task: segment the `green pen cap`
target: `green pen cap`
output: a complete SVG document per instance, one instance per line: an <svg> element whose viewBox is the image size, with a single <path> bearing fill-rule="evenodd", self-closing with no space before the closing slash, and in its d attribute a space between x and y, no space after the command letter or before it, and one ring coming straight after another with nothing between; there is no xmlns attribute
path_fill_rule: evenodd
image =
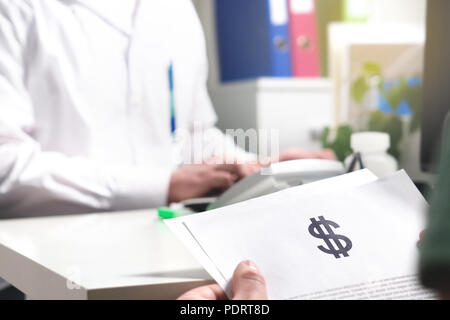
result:
<svg viewBox="0 0 450 320"><path fill-rule="evenodd" d="M158 209L158 216L162 219L169 219L176 218L178 213L177 211L168 207L161 207L159 208Z"/></svg>

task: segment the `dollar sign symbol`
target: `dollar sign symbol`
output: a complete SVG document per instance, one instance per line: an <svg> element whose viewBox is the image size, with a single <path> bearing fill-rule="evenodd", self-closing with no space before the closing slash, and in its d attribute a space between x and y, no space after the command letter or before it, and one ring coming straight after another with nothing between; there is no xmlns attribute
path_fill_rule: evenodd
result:
<svg viewBox="0 0 450 320"><path fill-rule="evenodd" d="M309 230L310 234L316 238L323 239L327 247L321 246L317 246L320 250L328 254L333 254L337 260L338 259L341 258L341 254L344 257L348 257L348 251L350 251L352 247L352 243L350 239L344 236L335 234L331 227L339 228L338 224L332 221L327 220L321 215L318 222L315 218L311 218L311 225L309 226ZM324 225L325 233L321 226ZM332 242L332 240L335 244L335 247Z"/></svg>

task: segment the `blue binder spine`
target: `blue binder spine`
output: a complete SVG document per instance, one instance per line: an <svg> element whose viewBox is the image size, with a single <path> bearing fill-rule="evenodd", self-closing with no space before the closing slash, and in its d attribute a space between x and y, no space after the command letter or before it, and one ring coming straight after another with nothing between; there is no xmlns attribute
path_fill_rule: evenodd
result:
<svg viewBox="0 0 450 320"><path fill-rule="evenodd" d="M292 63L290 46L289 25L287 5L287 0L267 0L269 4L268 7L268 14L269 22L268 20L271 46L270 45L272 60L272 76L279 77L292 77ZM279 10L281 12L272 12L275 10ZM276 4L280 7L275 8ZM270 2L272 2L272 6L270 6Z"/></svg>
<svg viewBox="0 0 450 320"><path fill-rule="evenodd" d="M223 82L262 77L288 77L292 75L288 20L287 0L216 0L216 18L218 45L220 60L221 77Z"/></svg>

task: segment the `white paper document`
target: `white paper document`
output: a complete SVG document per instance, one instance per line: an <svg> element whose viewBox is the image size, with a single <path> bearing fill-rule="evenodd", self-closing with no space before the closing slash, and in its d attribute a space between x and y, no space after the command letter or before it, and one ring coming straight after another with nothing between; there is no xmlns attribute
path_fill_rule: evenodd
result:
<svg viewBox="0 0 450 320"><path fill-rule="evenodd" d="M421 299L434 298L434 294L420 287L417 278L418 238L425 226L427 203L405 172L401 171L387 178L379 179L366 170L285 190L259 198L203 213L165 221L166 223L225 291L228 296L232 296L231 279L235 268L241 261L250 259L258 265L267 282L269 297L273 299Z"/></svg>

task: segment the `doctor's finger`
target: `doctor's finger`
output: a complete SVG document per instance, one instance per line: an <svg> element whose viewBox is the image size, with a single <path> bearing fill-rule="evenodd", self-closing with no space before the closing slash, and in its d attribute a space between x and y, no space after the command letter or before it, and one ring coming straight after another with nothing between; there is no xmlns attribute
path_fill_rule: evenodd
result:
<svg viewBox="0 0 450 320"><path fill-rule="evenodd" d="M239 179L245 177L244 172L242 169L242 165L236 163L228 164L221 164L215 165L214 169L218 171L223 171L236 175Z"/></svg>
<svg viewBox="0 0 450 320"><path fill-rule="evenodd" d="M249 163L247 164L243 164L239 166L240 177L244 178L249 176L261 170L262 166L259 164L253 164Z"/></svg>
<svg viewBox="0 0 450 320"><path fill-rule="evenodd" d="M207 185L212 189L227 189L233 185L237 179L236 175L233 174L228 172L222 171L212 171L208 178Z"/></svg>
<svg viewBox="0 0 450 320"><path fill-rule="evenodd" d="M263 276L257 267L253 262L249 261L244 261L239 264L234 273L232 281L234 295L233 300L264 300L268 299L266 285L265 280Z"/></svg>
<svg viewBox="0 0 450 320"><path fill-rule="evenodd" d="M325 149L321 151L320 151L318 155L318 158L322 159L331 160L337 160L337 157L333 150L329 149Z"/></svg>

